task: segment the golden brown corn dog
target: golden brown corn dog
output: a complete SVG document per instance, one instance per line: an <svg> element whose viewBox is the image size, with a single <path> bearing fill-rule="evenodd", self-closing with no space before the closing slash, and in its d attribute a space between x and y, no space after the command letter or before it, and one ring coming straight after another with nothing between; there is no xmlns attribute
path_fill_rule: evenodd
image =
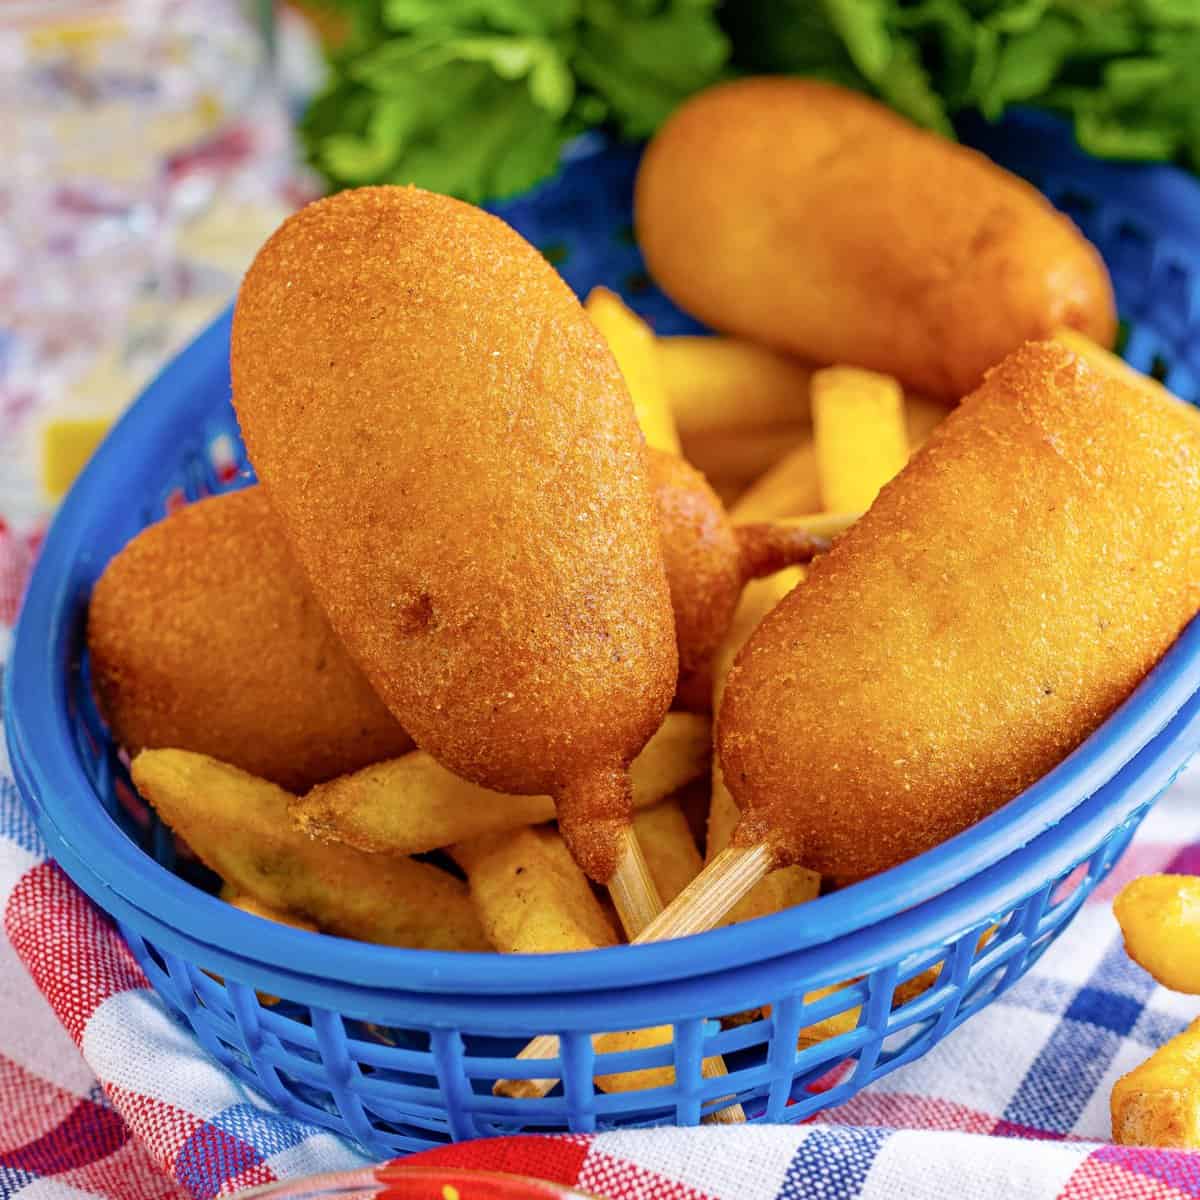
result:
<svg viewBox="0 0 1200 1200"><path fill-rule="evenodd" d="M537 251L500 220L461 202L413 188L366 188L318 201L287 221L260 251L240 290L231 337L234 400L250 454L319 603L382 699L420 746L457 774L499 791L555 795L563 834L592 878L609 881L631 814L627 764L660 724L674 691L677 666L670 602L642 442L629 397L612 355L566 285Z"/></svg>
<svg viewBox="0 0 1200 1200"><path fill-rule="evenodd" d="M754 338L813 361L852 364L885 372L930 395L956 401L980 383L985 370L1030 338L1047 337L1060 324L1077 328L1108 347L1117 328L1111 286L1098 252L1034 188L972 151L923 131L871 99L826 82L767 76L720 84L689 99L650 142L636 185L635 220L638 238L653 276L678 304L718 330Z"/></svg>
<svg viewBox="0 0 1200 1200"><path fill-rule="evenodd" d="M843 879L867 876L917 855L984 817L1042 776L1093 731L1130 693L1200 607L1200 428L1184 405L1124 381L1055 343L1038 343L1016 351L933 433L923 449L755 632L737 658L721 704L718 743L725 779L743 811L734 846L769 846L777 863L797 863Z"/></svg>
<svg viewBox="0 0 1200 1200"><path fill-rule="evenodd" d="M89 608L88 641L95 695L116 740L133 755L143 749L172 747L206 754L293 791L304 791L318 783L408 751L413 745L348 655L317 604L261 489L250 489L193 503L143 531L110 562L93 590Z"/></svg>
<svg viewBox="0 0 1200 1200"><path fill-rule="evenodd" d="M756 524L735 527L702 475L679 456L648 449L650 475L659 507L663 549L675 620L679 663L677 704L690 711L707 712L711 708L713 655L727 632L745 583L788 566L808 562L828 544L795 527Z"/></svg>

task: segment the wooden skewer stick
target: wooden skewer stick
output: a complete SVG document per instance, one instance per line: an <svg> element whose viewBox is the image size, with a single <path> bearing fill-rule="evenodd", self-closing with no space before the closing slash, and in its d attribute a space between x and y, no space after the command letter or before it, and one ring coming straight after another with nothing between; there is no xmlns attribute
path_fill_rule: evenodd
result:
<svg viewBox="0 0 1200 1200"><path fill-rule="evenodd" d="M859 520L864 513L858 512L847 513L817 513L796 517L785 517L775 518L770 524L786 528L800 528L810 533L813 537L832 538L844 532Z"/></svg>
<svg viewBox="0 0 1200 1200"><path fill-rule="evenodd" d="M628 825L621 831L616 866L607 886L627 937L632 941L663 911L662 902L632 825Z"/></svg>
<svg viewBox="0 0 1200 1200"><path fill-rule="evenodd" d="M731 846L720 852L705 868L632 942L638 944L669 940L707 931L715 928L740 900L774 868L774 858L768 846L760 844L752 847Z"/></svg>

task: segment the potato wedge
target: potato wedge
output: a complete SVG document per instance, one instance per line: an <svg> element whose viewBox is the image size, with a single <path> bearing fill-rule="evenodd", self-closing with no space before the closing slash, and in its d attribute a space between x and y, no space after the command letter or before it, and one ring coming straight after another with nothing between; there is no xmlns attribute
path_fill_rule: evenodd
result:
<svg viewBox="0 0 1200 1200"><path fill-rule="evenodd" d="M697 435L722 435L810 423L809 387L813 368L804 362L744 339L714 336L675 336L658 338L657 345L662 377L681 438Z"/></svg>
<svg viewBox="0 0 1200 1200"><path fill-rule="evenodd" d="M599 904L585 875L573 861L561 837L552 828L539 826L480 837L451 847L449 853L468 876L470 893L490 944L501 953L543 953L593 949L617 944L617 936Z"/></svg>
<svg viewBox="0 0 1200 1200"><path fill-rule="evenodd" d="M1196 1020L1184 1032L1169 1041L1139 1066L1119 1079L1113 1087L1110 1100L1113 1142L1122 1145L1194 1150L1200 1148L1200 1020Z"/></svg>
<svg viewBox="0 0 1200 1200"><path fill-rule="evenodd" d="M464 884L434 866L401 857L378 858L344 846L323 845L295 829L288 818L289 792L199 753L163 749L142 751L132 762L133 782L169 827L186 840L198 857L235 890L272 909L299 913L329 933L370 942L427 949L482 950L489 947Z"/></svg>
<svg viewBox="0 0 1200 1200"><path fill-rule="evenodd" d="M815 450L823 510L835 512L864 511L870 507L881 487L903 468L909 457L903 395L900 384L889 376L850 367L832 367L813 374L812 393Z"/></svg>
<svg viewBox="0 0 1200 1200"><path fill-rule="evenodd" d="M1113 910L1122 931L1127 954L1158 982L1173 991L1189 994L1200 994L1200 876L1153 874L1135 879L1126 885L1113 901Z"/></svg>
<svg viewBox="0 0 1200 1200"><path fill-rule="evenodd" d="M366 852L396 854L422 853L478 837L552 820L556 812L550 797L503 796L458 778L420 751L365 768L317 787L291 802L291 820L306 834L326 841L341 842ZM707 771L711 753L710 721L704 716L672 712L634 760L630 770L635 807L649 807Z"/></svg>
<svg viewBox="0 0 1200 1200"><path fill-rule="evenodd" d="M661 362L653 332L645 322L625 305L620 296L606 288L596 287L589 294L583 307L607 342L626 382L647 445L669 453L680 454L680 441L662 376Z"/></svg>

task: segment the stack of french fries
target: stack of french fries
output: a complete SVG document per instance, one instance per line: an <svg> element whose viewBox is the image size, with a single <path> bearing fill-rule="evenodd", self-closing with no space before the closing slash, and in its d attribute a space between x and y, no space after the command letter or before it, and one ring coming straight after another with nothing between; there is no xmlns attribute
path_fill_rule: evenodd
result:
<svg viewBox="0 0 1200 1200"><path fill-rule="evenodd" d="M616 945L621 939L615 916L572 859L554 826L550 797L500 796L454 776L420 750L333 780L299 796L198 753L156 748L136 756L132 779L166 822L224 882L223 898L263 918L386 945L517 954L578 951ZM850 367L815 368L749 342L717 337L657 338L615 295L598 289L587 305L625 374L649 445L683 454L708 475L738 523L791 519L834 534L856 519L948 410L904 391L892 378ZM738 813L713 761L710 718L673 711L631 766L637 834L663 902L672 900L728 842ZM714 667L716 711L726 675L740 647L758 624L805 575L797 567L748 585ZM790 867L770 875L730 916L734 922L782 910L818 896L823 881L810 871ZM596 1035L600 1052L661 1046L673 1036L671 1025ZM671 1083L672 1069L665 1067L597 1076L596 1085L609 1092ZM858 1024L859 1008L848 995L846 1011L802 1032L801 1046L844 1032ZM508 1095L543 1095L555 1081L524 1080L498 1085ZM926 972L896 991L899 1004L931 985L937 972ZM851 986L847 980L809 998ZM755 1011L726 1020L754 1019Z"/></svg>

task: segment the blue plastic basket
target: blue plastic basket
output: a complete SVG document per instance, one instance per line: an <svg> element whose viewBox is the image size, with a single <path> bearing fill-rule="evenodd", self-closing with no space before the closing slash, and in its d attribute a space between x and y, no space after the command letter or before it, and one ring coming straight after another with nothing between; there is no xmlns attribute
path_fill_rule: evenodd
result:
<svg viewBox="0 0 1200 1200"><path fill-rule="evenodd" d="M1013 803L948 843L880 877L769 918L664 945L531 957L412 951L361 944L266 923L219 902L189 864L174 862L172 839L136 799L91 702L83 637L86 597L107 560L166 506L245 483L243 456L229 399L227 315L170 365L108 438L65 503L45 545L20 622L6 684L7 730L15 772L47 844L69 875L116 920L155 988L218 1060L289 1113L331 1128L385 1156L461 1138L529 1130L588 1130L669 1122L695 1124L719 1099L736 1093L751 1120L799 1120L917 1057L1020 978L1065 926L1125 847L1145 812L1181 768L1200 738L1200 623L1190 627L1132 698L1083 747ZM1195 401L1200 360L1191 335L1200 285L1200 183L1174 170L1103 165L1083 157L1054 123L1026 113L971 136L1000 161L1033 179L1077 220L1109 261L1128 331L1127 358ZM649 285L630 234L629 207L636 152L592 143L576 152L555 181L499 211L551 257L580 293L599 283L617 288L665 332L696 328ZM674 1041L652 1049L596 1056L589 1034L674 1023ZM674 1065L673 1084L606 1095L593 1090L593 1074ZM565 1083L542 1101L494 1097L495 1079L554 1075ZM800 1029L849 1009L858 1012L848 1031L800 1051ZM529 1037L545 1031L561 1035L561 1059L549 1065L513 1057ZM934 984L897 1004L899 984L940 965ZM714 1017L768 1005L764 1018L724 1029ZM701 1059L723 1054L730 1076L704 1081ZM805 1000L815 989L849 979L856 982L820 1000ZM264 1007L255 989L284 999Z"/></svg>

